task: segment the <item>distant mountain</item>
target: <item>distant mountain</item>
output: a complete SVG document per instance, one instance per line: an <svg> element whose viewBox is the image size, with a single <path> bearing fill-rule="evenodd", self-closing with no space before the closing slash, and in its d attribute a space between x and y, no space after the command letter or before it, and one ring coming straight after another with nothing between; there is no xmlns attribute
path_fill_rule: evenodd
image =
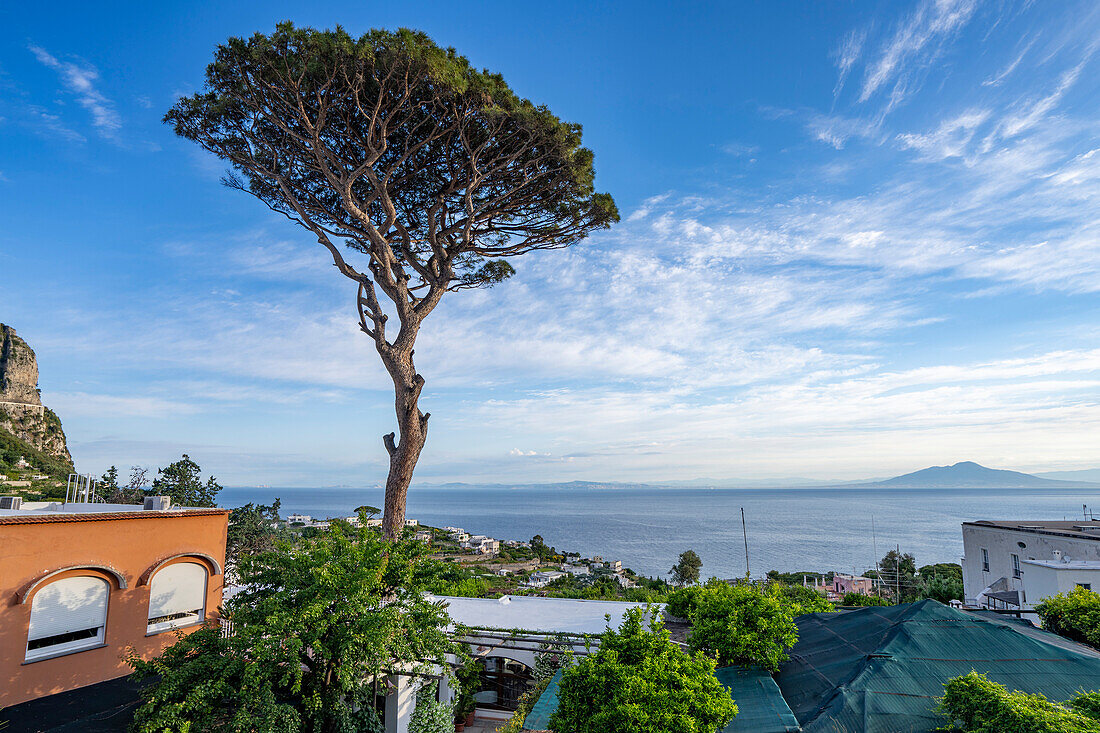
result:
<svg viewBox="0 0 1100 733"><path fill-rule="evenodd" d="M1064 471L1041 472L1034 475L1041 478L1057 480L1072 481L1100 482L1100 468Z"/></svg>
<svg viewBox="0 0 1100 733"><path fill-rule="evenodd" d="M1007 470L991 469L970 461L965 461L949 466L935 466L885 480L847 485L851 487L870 488L1095 488L1100 489L1100 483L1084 481L1071 481L1047 479L1024 473Z"/></svg>

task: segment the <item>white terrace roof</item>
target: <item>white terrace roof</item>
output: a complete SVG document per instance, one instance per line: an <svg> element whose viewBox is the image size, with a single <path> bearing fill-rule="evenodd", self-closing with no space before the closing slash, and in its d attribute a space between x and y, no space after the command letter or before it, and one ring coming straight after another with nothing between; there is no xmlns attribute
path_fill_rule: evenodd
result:
<svg viewBox="0 0 1100 733"><path fill-rule="evenodd" d="M456 623L470 627L502 629L521 629L534 631L597 634L603 633L609 623L614 629L620 625L626 611L632 608L645 608L646 604L640 603L515 596L507 596L497 599L431 596L431 600L444 601L448 604L448 613ZM610 614L610 623L604 618Z"/></svg>

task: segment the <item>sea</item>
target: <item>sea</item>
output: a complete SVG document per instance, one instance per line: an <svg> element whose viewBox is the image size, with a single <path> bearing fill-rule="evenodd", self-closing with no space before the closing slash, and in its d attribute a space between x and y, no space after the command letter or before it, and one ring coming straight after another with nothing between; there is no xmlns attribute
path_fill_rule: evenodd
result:
<svg viewBox="0 0 1100 733"><path fill-rule="evenodd" d="M455 526L503 540L528 540L537 534L556 549L623 561L623 566L645 576L665 577L683 550L693 549L703 561L702 576L728 578L752 574L755 578L772 569L784 572L863 572L892 548L914 555L918 565L959 561L962 554L961 522L985 519L1081 519L1084 507L1100 501L1100 489L869 489L847 488L800 489L594 488L468 486L443 488L414 486L408 493L407 516L432 526ZM303 513L318 519L353 515L355 506L384 504L382 488L225 488L219 496L219 504L229 508L252 502L268 504L280 497L282 514Z"/></svg>

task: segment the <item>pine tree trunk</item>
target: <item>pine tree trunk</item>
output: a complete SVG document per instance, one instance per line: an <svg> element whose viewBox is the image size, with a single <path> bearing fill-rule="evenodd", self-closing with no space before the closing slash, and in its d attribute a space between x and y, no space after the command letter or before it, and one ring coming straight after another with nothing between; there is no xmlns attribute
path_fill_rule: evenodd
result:
<svg viewBox="0 0 1100 733"><path fill-rule="evenodd" d="M382 531L387 538L394 539L404 530L407 492L418 460L426 440L426 431L429 414L421 413L418 406L418 401L424 382L423 377L415 372L411 349L406 353L393 353L391 360L385 360L395 384L395 408L399 432L386 435L383 440L390 457L390 465L386 484Z"/></svg>

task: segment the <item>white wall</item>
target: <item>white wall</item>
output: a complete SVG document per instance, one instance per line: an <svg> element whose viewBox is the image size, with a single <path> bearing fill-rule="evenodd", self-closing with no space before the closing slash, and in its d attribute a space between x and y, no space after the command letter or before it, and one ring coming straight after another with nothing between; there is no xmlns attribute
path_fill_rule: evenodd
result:
<svg viewBox="0 0 1100 733"><path fill-rule="evenodd" d="M1025 573L1025 586L1029 605L1034 606L1043 598L1057 594L1070 592L1079 584L1089 585L1092 590L1100 592L1100 567L1075 567L1071 564L1058 567L1052 567L1025 562L1023 566Z"/></svg>
<svg viewBox="0 0 1100 733"><path fill-rule="evenodd" d="M1012 554L1018 555L1021 562L1021 576L1034 571L1032 566L1025 565L1026 560L1054 560L1054 551L1059 550L1074 560L1100 561L1100 538L1095 540L1072 538L994 527L963 525L964 556L961 561L964 581L964 597L968 603L973 602L981 591L1000 578L1006 578L1011 589L1025 591L1024 578L1013 578ZM1033 597L1035 591L1029 591L1022 600L1029 608L1043 596ZM982 547L989 553L989 571L982 571Z"/></svg>

